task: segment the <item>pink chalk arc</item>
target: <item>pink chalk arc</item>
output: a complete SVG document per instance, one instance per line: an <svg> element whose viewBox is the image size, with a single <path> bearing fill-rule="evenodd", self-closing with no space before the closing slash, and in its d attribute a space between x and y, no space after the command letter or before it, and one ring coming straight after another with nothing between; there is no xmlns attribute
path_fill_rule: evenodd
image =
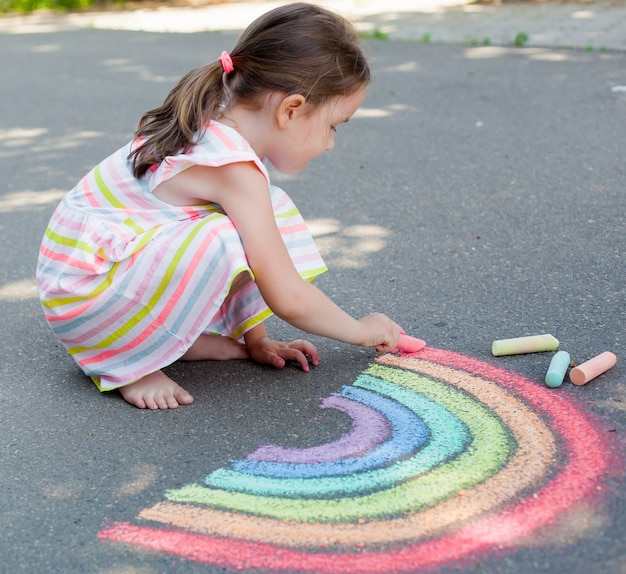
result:
<svg viewBox="0 0 626 574"><path fill-rule="evenodd" d="M101 540L133 544L140 547L183 557L187 559L234 569L266 569L277 572L284 570L355 574L370 572L415 572L417 568L438 566L489 551L496 546L513 549L519 541L551 523L580 500L598 496L597 486L604 471L617 464L609 455L610 449L606 437L599 436L599 424L572 401L520 376L491 365L449 351L427 348L420 352L419 359L473 373L507 388L548 421L559 442L564 460L556 473L546 478L547 482L537 487L533 494L520 500L514 500L502 510L485 516L433 539L387 550L358 548L351 552L335 552L327 548L311 552L264 542L216 537L186 530L166 529L121 522L105 526L98 535ZM381 356L381 363L411 370L412 357Z"/></svg>

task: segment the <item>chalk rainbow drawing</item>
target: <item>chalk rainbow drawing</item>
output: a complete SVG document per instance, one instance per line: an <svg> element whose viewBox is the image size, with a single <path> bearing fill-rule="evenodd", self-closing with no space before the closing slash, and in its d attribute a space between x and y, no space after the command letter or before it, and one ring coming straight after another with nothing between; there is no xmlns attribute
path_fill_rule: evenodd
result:
<svg viewBox="0 0 626 574"><path fill-rule="evenodd" d="M352 417L352 430L334 442L304 449L267 445L225 468L214 471L201 482L166 492L166 500L139 512L137 524L122 522L105 525L98 535L101 540L126 543L233 570L258 569L342 573L419 571L500 548L512 548L553 522L577 502L599 496L600 477L613 463L598 424L563 394L491 365L449 351L427 348L414 355L383 355L342 392L326 398L320 407L336 409Z"/></svg>

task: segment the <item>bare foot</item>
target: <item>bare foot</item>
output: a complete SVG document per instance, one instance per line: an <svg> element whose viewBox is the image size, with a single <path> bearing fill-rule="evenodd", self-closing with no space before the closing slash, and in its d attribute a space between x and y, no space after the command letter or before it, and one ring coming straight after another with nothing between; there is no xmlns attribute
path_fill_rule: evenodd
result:
<svg viewBox="0 0 626 574"><path fill-rule="evenodd" d="M202 334L179 360L187 361L220 360L241 359L248 358L249 355L244 344L225 336Z"/></svg>
<svg viewBox="0 0 626 574"><path fill-rule="evenodd" d="M194 399L186 390L181 387L161 371L156 371L126 386L119 388L120 393L127 402L139 408L158 409L172 409L176 408L180 405L184 405L192 403Z"/></svg>

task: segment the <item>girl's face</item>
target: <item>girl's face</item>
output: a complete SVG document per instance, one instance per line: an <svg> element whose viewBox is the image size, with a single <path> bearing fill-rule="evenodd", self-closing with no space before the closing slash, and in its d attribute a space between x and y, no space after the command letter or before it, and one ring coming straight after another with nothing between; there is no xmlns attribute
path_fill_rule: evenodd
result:
<svg viewBox="0 0 626 574"><path fill-rule="evenodd" d="M290 174L298 173L304 170L310 161L334 147L334 138L337 127L350 119L363 102L367 87L363 87L352 95L337 97L311 111L302 111L290 120L289 125L275 144L274 148L268 158L276 168L283 173Z"/></svg>

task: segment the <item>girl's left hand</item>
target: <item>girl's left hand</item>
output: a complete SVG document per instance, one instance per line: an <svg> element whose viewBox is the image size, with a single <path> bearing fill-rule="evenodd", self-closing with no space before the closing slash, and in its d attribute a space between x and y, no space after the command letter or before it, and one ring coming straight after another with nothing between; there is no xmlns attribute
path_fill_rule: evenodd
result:
<svg viewBox="0 0 626 574"><path fill-rule="evenodd" d="M259 363L272 365L277 368L283 368L287 361L294 361L298 363L303 371L309 372L309 363L315 366L319 364L319 354L315 346L310 342L300 339L287 343L272 340L268 337L261 337L247 342L247 349L251 358Z"/></svg>

